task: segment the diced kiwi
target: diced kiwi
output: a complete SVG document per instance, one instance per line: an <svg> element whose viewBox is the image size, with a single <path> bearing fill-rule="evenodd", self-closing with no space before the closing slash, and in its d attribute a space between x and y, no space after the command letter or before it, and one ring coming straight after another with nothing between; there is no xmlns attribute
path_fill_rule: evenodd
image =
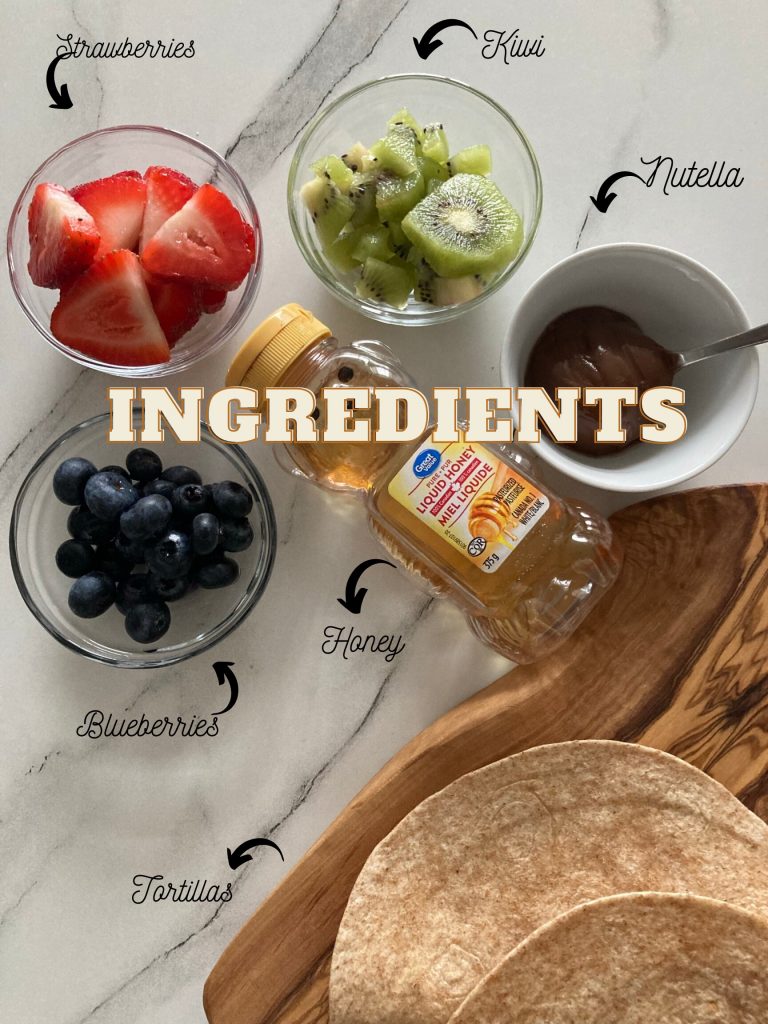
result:
<svg viewBox="0 0 768 1024"><path fill-rule="evenodd" d="M378 167L382 170L389 170L402 177L410 175L418 169L417 163L416 140L413 131L405 125L392 125L385 138L379 140L371 148L371 153L377 160Z"/></svg>
<svg viewBox="0 0 768 1024"><path fill-rule="evenodd" d="M395 253L390 243L390 232L382 226L368 229L360 229L357 233L357 243L352 252L352 257L359 263L364 263L369 256L386 262Z"/></svg>
<svg viewBox="0 0 768 1024"><path fill-rule="evenodd" d="M475 145L461 150L447 161L447 169L451 175L463 173L483 175L489 174L492 168L491 153L490 148L486 145Z"/></svg>
<svg viewBox="0 0 768 1024"><path fill-rule="evenodd" d="M417 143L421 143L423 136L423 130L419 124L406 108L402 108L391 117L388 122L388 129L395 125L403 125L411 129L414 134Z"/></svg>
<svg viewBox="0 0 768 1024"><path fill-rule="evenodd" d="M421 156L417 158L419 167L426 184L433 180L444 181L450 177L450 173L447 166L439 163L428 157Z"/></svg>
<svg viewBox="0 0 768 1024"><path fill-rule="evenodd" d="M341 272L348 272L353 270L359 265L359 261L354 258L352 254L359 241L358 233L354 230L350 231L346 230L340 236L327 247L324 251L330 262Z"/></svg>
<svg viewBox="0 0 768 1024"><path fill-rule="evenodd" d="M392 173L383 173L379 175L376 190L376 204L381 222L386 224L391 220L400 220L425 196L425 186L421 173L417 170L404 179Z"/></svg>
<svg viewBox="0 0 768 1024"><path fill-rule="evenodd" d="M442 182L439 178L433 178L426 182L426 194L428 195L441 186Z"/></svg>
<svg viewBox="0 0 768 1024"><path fill-rule="evenodd" d="M314 162L310 167L318 177L326 177L344 192L352 185L353 172L339 156L329 155Z"/></svg>
<svg viewBox="0 0 768 1024"><path fill-rule="evenodd" d="M345 153L340 157L346 166L354 172L361 172L363 169L363 161L370 157L370 150L361 142L357 142Z"/></svg>
<svg viewBox="0 0 768 1024"><path fill-rule="evenodd" d="M353 181L347 193L354 204L354 211L351 218L352 225L356 227L367 225L377 225L379 222L376 204L376 175L368 173L354 172Z"/></svg>
<svg viewBox="0 0 768 1024"><path fill-rule="evenodd" d="M363 266L360 279L355 287L359 297L398 308L405 308L414 286L416 274L414 268L407 267L402 261L387 263L369 256Z"/></svg>
<svg viewBox="0 0 768 1024"><path fill-rule="evenodd" d="M515 257L522 243L523 231L521 218L492 181L479 175L459 174L443 183L417 204L403 220L402 227L411 242L423 252L425 258L439 276L455 278L473 274L489 275L501 270Z"/></svg>
<svg viewBox="0 0 768 1024"><path fill-rule="evenodd" d="M393 245L398 246L406 246L410 247L410 241L403 231L401 222L394 219L387 221L387 225Z"/></svg>
<svg viewBox="0 0 768 1024"><path fill-rule="evenodd" d="M418 249L412 246L408 260L415 265L417 272L417 279L414 291L416 301L436 306L444 306L457 305L476 297L484 291L488 284L488 280L480 275L469 275L458 278L446 278L438 276Z"/></svg>
<svg viewBox="0 0 768 1024"><path fill-rule="evenodd" d="M431 159L438 163L444 163L448 158L449 152L447 139L442 123L432 123L425 126L423 130L422 145L422 155Z"/></svg>
<svg viewBox="0 0 768 1024"><path fill-rule="evenodd" d="M354 203L327 176L313 178L301 188L301 196L312 218L321 245L326 249L338 237L342 229L350 220L354 212Z"/></svg>

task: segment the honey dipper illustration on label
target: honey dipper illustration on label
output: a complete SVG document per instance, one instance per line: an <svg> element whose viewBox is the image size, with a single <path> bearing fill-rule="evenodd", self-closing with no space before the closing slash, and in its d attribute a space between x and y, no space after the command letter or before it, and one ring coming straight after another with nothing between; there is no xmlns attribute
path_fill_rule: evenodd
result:
<svg viewBox="0 0 768 1024"><path fill-rule="evenodd" d="M515 488L516 479L507 465L500 464L490 490L482 492L472 503L468 515L468 528L472 537L479 537L490 543L496 542L509 546L507 531L512 514L511 506L507 495L519 493L519 488ZM513 535L509 539L517 540Z"/></svg>

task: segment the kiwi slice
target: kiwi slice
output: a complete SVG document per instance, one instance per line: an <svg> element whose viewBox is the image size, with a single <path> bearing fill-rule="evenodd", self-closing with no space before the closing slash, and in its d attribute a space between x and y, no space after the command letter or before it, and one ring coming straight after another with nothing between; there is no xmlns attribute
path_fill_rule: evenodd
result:
<svg viewBox="0 0 768 1024"><path fill-rule="evenodd" d="M379 168L384 171L388 170L402 177L408 176L418 169L416 146L416 139L412 130L403 124L391 125L385 138L381 139L371 147L371 153L376 159Z"/></svg>
<svg viewBox="0 0 768 1024"><path fill-rule="evenodd" d="M405 307L413 290L416 278L416 269L395 258L395 262L384 262L370 256L364 263L359 281L356 286L356 292L359 297L401 309Z"/></svg>
<svg viewBox="0 0 768 1024"><path fill-rule="evenodd" d="M388 122L388 128L395 126L404 126L410 129L413 133L419 146L423 138L423 130L419 124L406 108L402 108L392 116Z"/></svg>
<svg viewBox="0 0 768 1024"><path fill-rule="evenodd" d="M341 159L352 172L359 172L363 171L363 163L370 158L370 150L360 142L356 142L346 153L342 154Z"/></svg>
<svg viewBox="0 0 768 1024"><path fill-rule="evenodd" d="M319 177L326 177L344 192L352 185L353 172L344 162L341 158L335 155L329 155L314 162L311 166L312 171Z"/></svg>
<svg viewBox="0 0 768 1024"><path fill-rule="evenodd" d="M432 123L425 126L423 130L422 145L422 155L431 159L438 163L444 163L448 158L449 153L447 139L442 123Z"/></svg>
<svg viewBox="0 0 768 1024"><path fill-rule="evenodd" d="M329 261L340 271L344 273L352 271L359 266L359 261L354 258L352 254L359 241L358 231L345 229L343 233L324 250Z"/></svg>
<svg viewBox="0 0 768 1024"><path fill-rule="evenodd" d="M353 201L337 187L329 177L315 177L303 186L300 193L314 223L316 232L321 245L326 249L338 237L341 231L351 218L355 208Z"/></svg>
<svg viewBox="0 0 768 1024"><path fill-rule="evenodd" d="M386 262L395 253L390 243L390 232L382 226L368 229L360 229L357 233L357 243L352 252L352 258L362 265L369 256Z"/></svg>
<svg viewBox="0 0 768 1024"><path fill-rule="evenodd" d="M491 172L492 166L490 148L486 145L475 145L461 150L448 160L446 165L448 172L452 175L463 173L482 175L486 175Z"/></svg>
<svg viewBox="0 0 768 1024"><path fill-rule="evenodd" d="M481 275L468 275L457 278L446 278L438 276L417 248L412 247L408 259L416 266L417 276L414 294L417 301L436 306L458 305L476 297L483 292L490 281Z"/></svg>
<svg viewBox="0 0 768 1024"><path fill-rule="evenodd" d="M410 241L422 251L426 260L439 276L455 278L474 274L489 275L504 269L519 251L523 238L522 220L495 184L488 179L478 175L460 174L443 183L417 204L403 219L402 226Z"/></svg>
<svg viewBox="0 0 768 1024"><path fill-rule="evenodd" d="M378 176L376 188L376 204L380 221L386 225L391 220L401 220L425 196L425 185L421 172L417 170L404 179L392 173L383 173Z"/></svg>
<svg viewBox="0 0 768 1024"><path fill-rule="evenodd" d="M376 201L376 175L368 173L354 172L353 180L347 194L354 204L354 211L351 218L351 224L356 227L369 225L374 226L379 223Z"/></svg>
<svg viewBox="0 0 768 1024"><path fill-rule="evenodd" d="M421 156L417 158L419 167L426 184L433 180L444 181L450 177L449 169L445 164L441 164L428 157Z"/></svg>

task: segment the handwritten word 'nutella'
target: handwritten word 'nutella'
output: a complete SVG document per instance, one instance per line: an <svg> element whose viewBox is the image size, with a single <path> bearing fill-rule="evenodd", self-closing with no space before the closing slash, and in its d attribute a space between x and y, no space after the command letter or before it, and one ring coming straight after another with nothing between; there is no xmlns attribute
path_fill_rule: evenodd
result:
<svg viewBox="0 0 768 1024"><path fill-rule="evenodd" d="M678 167L671 156L658 156L647 160L641 157L641 162L647 166L654 166L646 182L646 186L650 188L654 184L658 173L660 180L664 178L663 191L665 195L669 195L668 188L700 187L705 188L739 187L745 182L739 167L731 167L726 171L725 161L713 161L711 166L698 167L695 161L683 168Z"/></svg>

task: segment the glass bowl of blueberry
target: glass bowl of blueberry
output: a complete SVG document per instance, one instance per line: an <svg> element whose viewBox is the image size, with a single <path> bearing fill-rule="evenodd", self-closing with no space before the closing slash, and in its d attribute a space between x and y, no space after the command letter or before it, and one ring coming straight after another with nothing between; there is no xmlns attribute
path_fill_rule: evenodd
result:
<svg viewBox="0 0 768 1024"><path fill-rule="evenodd" d="M259 472L239 446L223 444L201 424L201 442L193 448L167 436L163 443L135 448L107 444L108 415L101 415L75 426L55 441L34 464L18 492L11 519L10 550L13 572L22 597L39 622L64 646L89 658L122 668L154 668L173 664L209 649L232 631L256 605L268 583L276 548L276 529L271 500Z"/></svg>

